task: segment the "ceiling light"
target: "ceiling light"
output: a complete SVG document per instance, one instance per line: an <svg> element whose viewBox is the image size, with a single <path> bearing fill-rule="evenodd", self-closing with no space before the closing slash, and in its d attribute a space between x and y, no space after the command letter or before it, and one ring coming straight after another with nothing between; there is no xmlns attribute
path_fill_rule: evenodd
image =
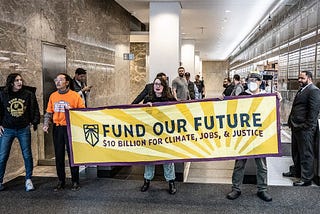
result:
<svg viewBox="0 0 320 214"><path fill-rule="evenodd" d="M225 13L230 13L232 11L230 10L225 10Z"/></svg>

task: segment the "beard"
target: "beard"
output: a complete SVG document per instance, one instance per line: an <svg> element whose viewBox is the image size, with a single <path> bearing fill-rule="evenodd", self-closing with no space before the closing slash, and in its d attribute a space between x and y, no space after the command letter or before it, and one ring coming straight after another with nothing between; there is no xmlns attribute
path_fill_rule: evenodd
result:
<svg viewBox="0 0 320 214"><path fill-rule="evenodd" d="M184 75L185 74L179 73L179 77L183 77Z"/></svg>
<svg viewBox="0 0 320 214"><path fill-rule="evenodd" d="M306 86L307 84L308 86L308 82L300 82L300 85L302 88Z"/></svg>

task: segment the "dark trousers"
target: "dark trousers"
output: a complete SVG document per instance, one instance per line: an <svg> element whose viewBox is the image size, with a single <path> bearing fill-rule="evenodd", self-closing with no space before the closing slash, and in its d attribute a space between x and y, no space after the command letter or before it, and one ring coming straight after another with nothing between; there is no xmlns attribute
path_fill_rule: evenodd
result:
<svg viewBox="0 0 320 214"><path fill-rule="evenodd" d="M294 164L295 173L297 176L301 175L301 179L304 181L312 181L312 180L314 176L314 143L315 131L307 130L298 130L292 129L292 156Z"/></svg>
<svg viewBox="0 0 320 214"><path fill-rule="evenodd" d="M55 153L56 169L59 181L63 183L65 183L66 174L65 171L65 148L66 148L69 160L71 175L73 184L75 182L79 184L79 167L71 167L70 160L70 149L68 141L67 127L65 126L58 126L54 125L53 128L53 138Z"/></svg>

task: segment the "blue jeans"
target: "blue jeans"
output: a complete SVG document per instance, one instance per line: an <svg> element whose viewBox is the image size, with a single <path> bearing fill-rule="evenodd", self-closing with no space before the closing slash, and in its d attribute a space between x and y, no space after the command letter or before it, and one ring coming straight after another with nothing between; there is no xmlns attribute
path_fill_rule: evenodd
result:
<svg viewBox="0 0 320 214"><path fill-rule="evenodd" d="M26 179L31 179L33 170L33 160L31 148L31 137L30 126L27 126L27 127L19 129L14 129L4 128L4 132L2 136L0 138L0 183L3 183L3 179L5 172L6 166L9 156L12 144L15 137L19 140L20 145L24 161L26 172Z"/></svg>
<svg viewBox="0 0 320 214"><path fill-rule="evenodd" d="M168 164L163 164L164 176L166 180L167 181L174 180L175 178L175 174L174 163L170 163ZM144 178L148 180L152 180L154 176L155 169L155 165L145 165L145 167Z"/></svg>

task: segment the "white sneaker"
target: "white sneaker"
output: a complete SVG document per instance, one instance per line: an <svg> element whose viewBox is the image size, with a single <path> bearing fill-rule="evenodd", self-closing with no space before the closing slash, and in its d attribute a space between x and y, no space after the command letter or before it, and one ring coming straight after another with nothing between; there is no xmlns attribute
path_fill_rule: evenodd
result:
<svg viewBox="0 0 320 214"><path fill-rule="evenodd" d="M28 193L28 191L33 191L35 189L31 180L32 179L27 179L25 183L25 189Z"/></svg>

